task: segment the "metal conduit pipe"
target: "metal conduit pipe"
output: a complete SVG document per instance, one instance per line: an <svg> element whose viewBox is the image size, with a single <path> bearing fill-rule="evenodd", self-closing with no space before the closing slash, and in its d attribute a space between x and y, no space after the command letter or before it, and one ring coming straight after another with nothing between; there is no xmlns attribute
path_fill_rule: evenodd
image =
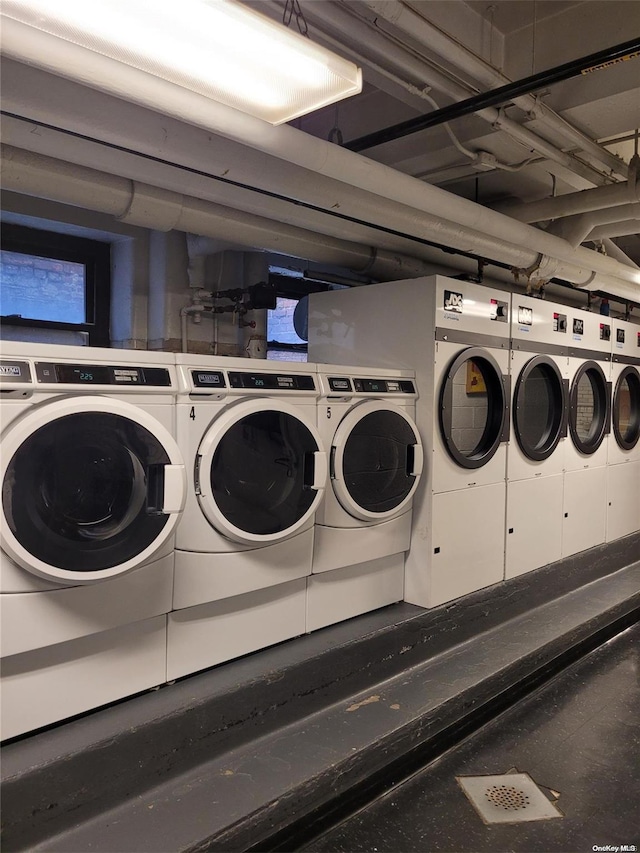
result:
<svg viewBox="0 0 640 853"><path fill-rule="evenodd" d="M467 99L474 91L452 80L391 41L388 37L374 30L357 18L330 3L311 3L308 11L310 18L319 20L323 24L336 27L340 33L348 29L356 38L361 49L368 50L387 64L391 63L403 74L414 80L419 81L458 101ZM602 185L606 179L601 173L570 154L564 152L529 129L508 118L502 111L494 107L487 107L474 114L488 123L495 129L506 133L528 150L533 151L565 167L589 182ZM347 54L351 53L347 47L342 50Z"/></svg>
<svg viewBox="0 0 640 853"><path fill-rule="evenodd" d="M106 57L84 51L69 43L50 43L38 30L9 35L17 38L17 45L8 35L5 24L3 34L14 55L27 53L34 64L71 75L95 88L98 80L101 89L154 110L162 103L163 113L257 150L268 157L258 157L260 168L252 171L244 159L235 171L239 180L273 192L281 192L281 182L273 167L279 160L285 171L292 164L316 173L314 178L297 188L304 201L310 201L321 177L334 179L345 185L340 207L348 213L352 186L378 196L378 215L385 220L385 200L395 201L423 213L457 223L455 228L480 232L498 242L508 243L556 260L554 275L584 287L607 290L630 283L634 292L640 283L640 278L633 269L588 249L574 250L564 241L417 180L324 141L304 134L288 126L270 127L261 121L198 95L113 62ZM137 145L156 154L158 143L143 140ZM57 122L57 117L50 105L41 104L41 109ZM119 131L100 126L102 136ZM626 299L635 299L624 286ZM497 251L492 259L500 260Z"/></svg>
<svg viewBox="0 0 640 853"><path fill-rule="evenodd" d="M398 0L364 0L365 5L392 24L418 40L441 57L454 64L460 69L488 87L497 88L507 84L511 81L454 39L444 33L431 23ZM549 127L560 133L583 151L589 154L617 174L627 177L627 164L602 148L548 107L541 105L538 99L530 93L513 99L513 103L535 118L544 120Z"/></svg>
<svg viewBox="0 0 640 853"><path fill-rule="evenodd" d="M547 231L568 241L572 246L576 247L585 241L593 229L599 226L609 225L627 220L640 220L640 203L634 203L615 207L580 215L558 219L550 225Z"/></svg>

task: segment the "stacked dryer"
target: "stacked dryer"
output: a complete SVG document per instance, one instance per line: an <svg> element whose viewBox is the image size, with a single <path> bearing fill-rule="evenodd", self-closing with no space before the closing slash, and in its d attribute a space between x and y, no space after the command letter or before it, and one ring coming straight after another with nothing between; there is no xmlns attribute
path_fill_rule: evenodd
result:
<svg viewBox="0 0 640 853"><path fill-rule="evenodd" d="M640 325L616 319L612 322L612 352L611 375L613 397L612 402L612 426L608 442L607 493L607 512L606 537L609 542L640 529Z"/></svg>
<svg viewBox="0 0 640 853"><path fill-rule="evenodd" d="M429 608L500 581L504 578L504 536L506 493L506 446L509 425L508 394L510 294L492 288L436 276L311 295L309 315L309 355L315 362L352 363L373 366L385 363L393 367L415 369L418 394L417 423L425 448L425 470L414 500L412 540L405 567L405 600Z"/></svg>
<svg viewBox="0 0 640 853"><path fill-rule="evenodd" d="M604 542L607 512L607 467L611 406L610 366L611 362L611 321L609 317L570 308L568 317L569 355L568 367L569 391L569 439L565 444L565 461L562 556L566 557Z"/></svg>
<svg viewBox="0 0 640 853"><path fill-rule="evenodd" d="M513 294L511 325L512 430L507 455L507 524L505 577L510 578L560 559L562 552L565 446L567 439L569 340L567 307L521 295Z"/></svg>
<svg viewBox="0 0 640 853"><path fill-rule="evenodd" d="M177 439L189 473L186 506L176 540L176 569L172 611L168 626L168 679L174 679L305 633L306 627L306 579L311 574L314 516L324 493L328 462L316 427L317 379L313 365L177 354L180 389L177 405Z"/></svg>
<svg viewBox="0 0 640 853"><path fill-rule="evenodd" d="M379 368L317 365L319 382L318 429L330 459L330 483L316 517L312 574L308 581L307 610L307 630L311 631L404 599L404 558L410 544L413 497L420 479L423 462L422 444L415 422L417 390L413 372Z"/></svg>
<svg viewBox="0 0 640 853"><path fill-rule="evenodd" d="M2 390L1 435L2 518L0 559L2 686L2 739L14 737L160 684L166 681L166 615L171 607L173 576L173 533L184 502L186 479L181 455L173 438L176 379L172 355L4 342L0 364L0 385Z"/></svg>

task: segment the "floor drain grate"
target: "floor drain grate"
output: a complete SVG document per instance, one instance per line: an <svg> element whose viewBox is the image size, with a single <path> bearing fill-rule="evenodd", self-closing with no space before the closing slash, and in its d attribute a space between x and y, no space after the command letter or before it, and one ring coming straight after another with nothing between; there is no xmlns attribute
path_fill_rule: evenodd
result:
<svg viewBox="0 0 640 853"><path fill-rule="evenodd" d="M488 824L503 823L513 823L548 819L562 817L562 813L526 773L510 773L501 775L466 777L457 777L458 783L484 822Z"/></svg>

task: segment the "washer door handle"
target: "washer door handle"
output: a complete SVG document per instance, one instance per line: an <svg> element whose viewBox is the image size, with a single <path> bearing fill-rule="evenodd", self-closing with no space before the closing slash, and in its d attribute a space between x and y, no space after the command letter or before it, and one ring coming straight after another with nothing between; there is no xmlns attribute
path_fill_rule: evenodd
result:
<svg viewBox="0 0 640 853"><path fill-rule="evenodd" d="M164 466L164 495L162 512L166 514L180 513L184 507L186 495L186 475L184 466L168 464Z"/></svg>
<svg viewBox="0 0 640 853"><path fill-rule="evenodd" d="M407 468L412 470L407 470L408 475L413 476L418 476L422 473L424 461L424 456L422 444L409 445L413 450L413 458L410 464L411 455L408 455Z"/></svg>
<svg viewBox="0 0 640 853"><path fill-rule="evenodd" d="M309 488L317 491L324 489L326 483L327 471L327 454L323 451L316 451L306 455L313 458L313 481L306 486Z"/></svg>

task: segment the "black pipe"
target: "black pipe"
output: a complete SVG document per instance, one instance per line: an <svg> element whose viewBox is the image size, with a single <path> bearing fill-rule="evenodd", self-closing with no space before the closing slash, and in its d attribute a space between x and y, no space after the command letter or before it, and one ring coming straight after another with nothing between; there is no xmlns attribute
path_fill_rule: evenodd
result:
<svg viewBox="0 0 640 853"><path fill-rule="evenodd" d="M345 143L344 147L353 151L361 151L408 135L479 111L486 108L505 104L522 95L528 94L536 90L628 60L638 57L640 53L640 37L635 39L539 73L474 96L454 104L408 120Z"/></svg>

